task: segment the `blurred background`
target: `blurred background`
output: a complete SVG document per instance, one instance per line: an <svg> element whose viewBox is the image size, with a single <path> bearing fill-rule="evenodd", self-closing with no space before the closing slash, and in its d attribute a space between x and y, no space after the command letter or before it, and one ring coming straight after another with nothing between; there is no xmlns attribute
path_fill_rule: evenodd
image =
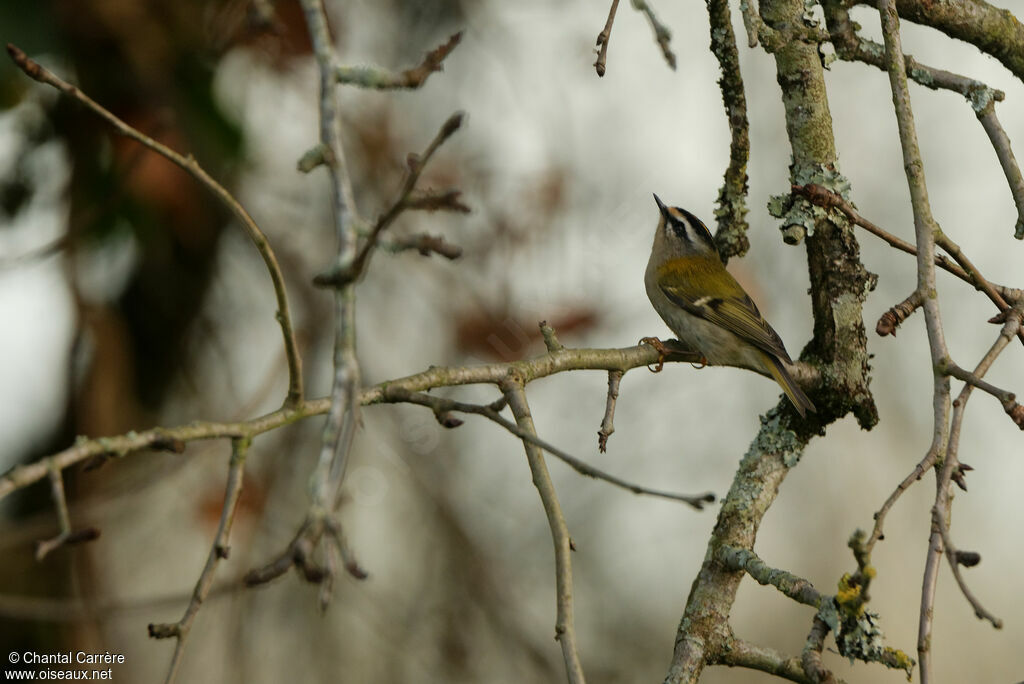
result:
<svg viewBox="0 0 1024 684"><path fill-rule="evenodd" d="M728 136L703 4L661 2L654 7L671 32L679 70L667 68L644 16L623 3L614 26L603 80L594 75L594 40L608 16L606 2L359 1L328 4L341 61L405 68L460 29L464 41L419 92L338 91L359 212L371 218L388 206L401 181L406 153L422 150L451 112L464 109L469 121L436 155L420 185L461 188L472 214L404 214L394 233L431 232L465 249L457 262L410 253L377 256L359 290L358 347L367 385L439 365L515 359L543 352L536 321L546 319L569 346L628 346L647 335L669 336L644 294L642 280L657 215L651 192L713 223L713 205L728 159ZM94 115L0 62L0 471L64 448L79 434L96 436L198 420L238 420L276 409L286 393L286 368L269 279L255 250L220 205L171 164L112 134ZM479 418L445 431L424 408L384 405L366 410L344 491L343 523L368 580L340 579L327 614L318 614L315 588L291 574L257 591L237 588L240 576L284 548L303 518L322 421L313 418L255 441L228 560L194 626L180 682L522 682L563 680L561 656L554 637L553 549L519 441ZM195 157L234 192L268 235L286 272L311 397L330 391L331 297L309 284L335 249L324 173L298 174L295 160L317 141L317 82L301 11L293 0L274 2L273 20L248 1L57 0L31 8L0 4L3 40L13 42L139 129ZM47 486L39 484L0 501L0 643L8 650L92 650L125 654L113 678L133 682L162 681L174 645L147 637L146 624L179 619L210 548L223 497L229 445L192 442L183 455L147 452L66 474L73 526L100 528L100 539L33 561L33 544L58 529ZM575 543L576 617L583 664L591 682L660 681L670 662L675 630L717 512L632 495L578 475L552 460L551 469ZM778 386L750 372L675 364L656 376L640 368L625 376L608 453L596 451L607 381L604 372L562 374L528 386L540 437L626 480L681 492L725 492L763 412L778 400ZM765 561L808 578L825 593L855 564L845 544L925 453L931 436L931 375L922 316L917 315L892 338L869 337L881 424L865 433L849 418L812 443L765 520L755 549ZM954 504L953 539L984 558L966 577L982 601L1007 622L1000 632L977 620L942 567L932 644L942 681L1016 681L1024 677L1024 594L1019 590L1022 436L993 399L976 393L965 421L960 458L975 468ZM911 86L934 215L991 281L1020 287L1021 244L1012 240L1015 211L993 150L968 104L958 95ZM750 254L729 264L796 357L812 331L804 250L784 245L765 207L768 195L788 192L789 151L773 58L739 41L751 123ZM827 77L840 161L862 215L912 241L913 227L887 77L869 66L836 62ZM875 555L873 602L889 644L915 655L918 605L934 487L930 473L896 504ZM997 111L1019 155L1024 147L1024 88L998 62L935 32L904 24L904 48L923 63L971 76L1008 93ZM814 615L774 591L745 581L731 616L736 635L794 655L800 651ZM948 343L957 363L971 368L998 335L987 300L941 272L939 288ZM914 260L862 234L863 260L880 278L864 309L867 328L915 287ZM826 664L848 682L900 682L904 675L825 653ZM1012 344L991 370L993 384L1024 392L1024 354ZM712 668L702 682L767 681L765 674ZM493 388L463 388L439 393L473 402L497 398ZM881 40L875 12L854 10L866 36Z"/></svg>

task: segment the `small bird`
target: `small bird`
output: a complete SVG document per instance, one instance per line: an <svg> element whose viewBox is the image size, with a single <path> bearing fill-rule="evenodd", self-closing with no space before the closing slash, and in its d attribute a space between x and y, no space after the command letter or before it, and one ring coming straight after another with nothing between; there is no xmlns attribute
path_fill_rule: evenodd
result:
<svg viewBox="0 0 1024 684"><path fill-rule="evenodd" d="M718 253L710 231L696 216L682 208L666 206L655 194L660 216L645 276L646 292L656 311L684 345L701 354L708 364L735 366L755 371L775 379L801 416L816 409L786 369L793 363L780 337L764 318L748 294L726 269ZM656 338L644 338L644 342L651 344L663 355L670 351Z"/></svg>

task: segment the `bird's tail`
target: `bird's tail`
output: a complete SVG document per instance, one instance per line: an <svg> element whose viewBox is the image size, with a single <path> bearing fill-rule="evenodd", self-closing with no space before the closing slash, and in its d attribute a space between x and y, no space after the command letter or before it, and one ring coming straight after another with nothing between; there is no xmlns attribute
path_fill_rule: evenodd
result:
<svg viewBox="0 0 1024 684"><path fill-rule="evenodd" d="M767 368L773 377L781 387L800 415L805 418L807 411L815 412L816 410L811 400L807 397L787 370L782 361L770 354L765 354Z"/></svg>

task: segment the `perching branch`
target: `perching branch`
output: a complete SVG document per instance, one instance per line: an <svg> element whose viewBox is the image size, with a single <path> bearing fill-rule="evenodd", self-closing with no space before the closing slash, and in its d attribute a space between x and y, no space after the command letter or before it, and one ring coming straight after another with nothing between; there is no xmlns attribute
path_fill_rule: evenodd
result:
<svg viewBox="0 0 1024 684"><path fill-rule="evenodd" d="M303 397L302 364L297 344L282 272L276 256L267 239L252 217L232 195L206 172L191 155L184 156L147 136L129 125L101 106L76 87L64 81L31 59L21 50L9 42L6 49L14 63L30 77L39 82L53 87L84 105L110 124L116 132L136 141L167 159L184 170L222 202L239 221L262 258L270 276L274 288L277 304L277 320L282 330L289 371L289 387L286 403L290 405L300 402Z"/></svg>
<svg viewBox="0 0 1024 684"><path fill-rule="evenodd" d="M46 479L51 469L60 471L98 457L113 455L121 457L158 445L174 443L185 444L197 440L250 438L327 412L331 403L328 398L306 400L294 407L284 407L262 416L239 422L193 422L180 426L131 432L124 435L89 439L81 436L73 446L32 463L16 466L0 476L0 501L14 491ZM573 370L624 371L657 363L659 356L658 351L644 344L632 347L604 349L582 349L560 348L533 358L509 362L471 366L432 367L422 372L362 389L358 395L361 406L388 403L384 393L397 387L416 393L439 387L479 384L499 384L511 371L526 382ZM674 354L664 359L668 362L690 362L690 358Z"/></svg>

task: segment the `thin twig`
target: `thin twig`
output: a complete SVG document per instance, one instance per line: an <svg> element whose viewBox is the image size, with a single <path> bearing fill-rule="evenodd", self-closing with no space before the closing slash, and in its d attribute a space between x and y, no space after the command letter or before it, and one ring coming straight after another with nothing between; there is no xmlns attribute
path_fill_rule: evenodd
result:
<svg viewBox="0 0 1024 684"><path fill-rule="evenodd" d="M556 600L557 611L555 635L561 646L569 684L583 684L585 679L579 655L573 616L573 585L571 560L572 542L560 506L555 489L547 469L541 449L536 444L524 439L523 444L536 488L541 498L548 522L555 550ZM522 382L510 377L502 383L503 393L520 428L536 438L536 432Z"/></svg>
<svg viewBox="0 0 1024 684"><path fill-rule="evenodd" d="M619 393L619 388L623 373L620 371L610 371L608 375L608 388L605 413L598 433L599 441L599 451L605 453L609 436L614 433L614 414Z"/></svg>
<svg viewBox="0 0 1024 684"><path fill-rule="evenodd" d="M937 478L936 499L932 511L933 535L937 531L940 542L955 579L964 596L973 607L978 618L987 620L997 629L1002 628L1002 621L984 608L967 586L960 569L963 557L952 542L948 522L951 512L950 481L956 481L964 490L963 470L968 469L959 462L959 440L967 403L975 386L984 389L982 379L1019 329L1024 318L1024 304L1018 302L1007 316L999 336L971 373L962 371L971 378L963 388L954 403L948 448L941 472ZM980 561L980 556L974 556L972 565ZM1003 404L1013 401L1012 394Z"/></svg>
<svg viewBox="0 0 1024 684"><path fill-rule="evenodd" d="M451 260L459 259L463 252L462 247L447 242L443 236L432 235L424 233L393 237L388 240L379 242L379 247L390 252L398 252L414 250L425 256L432 254L437 254Z"/></svg>
<svg viewBox="0 0 1024 684"><path fill-rule="evenodd" d="M233 439L232 448L225 494L219 525L204 567L194 588L191 599L182 618L176 623L149 624L148 630L151 637L158 639L176 637L176 645L164 684L170 684L175 681L180 667L185 646L194 620L202 604L208 596L213 584L214 573L221 560L228 558L229 552L228 542L244 480L244 468L250 441L246 439Z"/></svg>
<svg viewBox="0 0 1024 684"><path fill-rule="evenodd" d="M1010 309L1008 301L1016 301L1020 296L1020 291L992 283L986 279L962 251L959 246L937 228L933 241L949 253L957 263L952 262L944 255L934 255L933 260L936 265L985 293L1002 313ZM899 238L862 217L852 205L839 195L819 185L809 184L804 186L792 186L793 192L805 197L813 203L826 209L838 208L855 224L862 227L894 247L909 254L918 255L918 249L914 245ZM1024 330L1019 334L1019 338L1024 344Z"/></svg>
<svg viewBox="0 0 1024 684"><path fill-rule="evenodd" d="M902 322L916 311L923 304L923 299L919 291L915 290L906 298L892 307L883 314L876 325L876 333L880 336L895 335L897 329Z"/></svg>
<svg viewBox="0 0 1024 684"><path fill-rule="evenodd" d="M836 208L843 212L852 222L885 241L891 246L908 254L917 255L918 251L916 246L892 234L863 217L852 205L839 195L820 185L810 184L802 186L792 186L792 191L806 198L813 203L826 209ZM935 255L934 264L967 283L977 287L970 274L944 255ZM1021 290L990 283L993 289L1005 300L1015 300L1021 297Z"/></svg>
<svg viewBox="0 0 1024 684"><path fill-rule="evenodd" d="M976 374L961 367L947 359L940 364L941 371L950 376L954 377L991 395L997 399L1004 407L1015 400L1015 394L1009 391L999 388L984 380Z"/></svg>
<svg viewBox="0 0 1024 684"><path fill-rule="evenodd" d="M245 208L221 185L208 174L191 155L184 156L135 129L101 106L76 87L64 81L31 59L20 48L8 43L7 50L14 63L30 77L39 82L53 87L83 104L111 125L116 132L136 141L164 157L184 170L205 187L230 210L239 221L262 258L270 276L274 288L277 304L277 320L282 330L288 362L289 386L286 404L294 405L303 399L303 384L301 358L299 353L283 275L276 256L265 235Z"/></svg>
<svg viewBox="0 0 1024 684"><path fill-rule="evenodd" d="M603 30L597 35L596 44L599 48L598 57L594 65L598 76L603 78L606 68L607 50L619 0L612 0L607 20Z"/></svg>
<svg viewBox="0 0 1024 684"><path fill-rule="evenodd" d="M1015 227L1014 237L1019 240L1024 239L1024 177L1011 148L1010 140L995 114L994 102L990 100L983 108L977 111L978 118L988 135L1007 180L1017 211L1017 221Z"/></svg>
<svg viewBox="0 0 1024 684"><path fill-rule="evenodd" d="M1008 183L1017 209L1018 216L1014 236L1018 239L1024 239L1024 179L1011 148L1010 142L995 113L994 102L1004 100L1005 94L976 80L919 63L911 55L904 55L907 75L921 85L934 89L945 89L960 93L968 100L989 137ZM846 60L854 60L873 65L885 71L882 46L857 35L846 6L839 2L827 2L823 4L831 36L839 57Z"/></svg>
<svg viewBox="0 0 1024 684"><path fill-rule="evenodd" d="M461 425L461 421L452 418L449 414L453 411L483 416L499 425L517 437L548 452L571 467L582 475L604 481L633 493L659 497L683 502L698 510L702 510L705 504L715 502L716 496L710 492L697 495L687 495L653 489L632 483L605 472L554 446L527 430L503 418L494 407L460 402L423 393L410 392L400 387L388 386L385 390L385 401L397 403L410 403L431 408L441 425L451 428Z"/></svg>
<svg viewBox="0 0 1024 684"><path fill-rule="evenodd" d="M676 70L676 57L670 47L671 35L670 31L658 18L646 0L631 0L632 7L640 12L644 13L654 33L654 37L662 52L664 58L672 70Z"/></svg>
<svg viewBox="0 0 1024 684"><path fill-rule="evenodd" d="M955 579L962 593L974 610L977 617L989 621L995 629L1002 629L1003 621L985 608L969 588L961 573L961 564L958 559L958 552L952 541L942 513L939 507L935 506L932 511L933 524L937 526L942 539L947 559Z"/></svg>
<svg viewBox="0 0 1024 684"><path fill-rule="evenodd" d="M37 561L42 561L48 554L62 546L95 540L99 537L99 530L91 527L76 531L72 530L63 480L62 470L52 467L49 471L49 477L51 485L51 494L58 518L59 532L55 537L37 542L35 556Z"/></svg>
<svg viewBox="0 0 1024 684"><path fill-rule="evenodd" d="M63 470L97 457L113 455L121 457L158 445L216 439L251 438L311 417L325 414L330 406L330 398L307 399L294 407L284 407L259 417L237 422L192 422L184 425L129 432L123 435L88 439L81 436L73 446L32 463L16 466L0 476L0 501L15 491L46 479L51 469ZM571 370L627 370L651 365L659 361L659 352L652 347L642 344L634 347L602 349L579 349L561 348L529 359L472 366L435 366L416 374L383 382L360 390L359 401L361 405L386 403L385 394L398 386L414 393L440 387L477 384L498 384L511 372L528 382ZM665 358L666 362L693 362L693 356L673 354Z"/></svg>
<svg viewBox="0 0 1024 684"><path fill-rule="evenodd" d="M426 149L421 155L410 154L407 160L407 172L396 199L388 210L379 217L349 264L319 275L314 281L317 285L339 287L356 281L364 272L382 234L404 210L417 208L442 209L469 212L468 208L459 201L459 191L449 192L429 202L425 202L420 198L418 207L416 198L412 194L421 174L438 148L461 127L464 119L464 113L456 112L447 119Z"/></svg>
<svg viewBox="0 0 1024 684"><path fill-rule="evenodd" d="M905 172L910 193L914 217L917 253L917 288L922 294L924 311L933 371L933 437L931 449L944 456L949 435L950 393L948 380L938 367L940 361L949 357L945 342L935 284L935 256L936 237L940 230L932 215L911 105L899 29L899 20L893 0L877 0L885 46L885 62L889 77L897 119ZM933 529L929 545L921 597L918 649L922 684L930 684L933 673L931 635L936 579L936 569L942 537Z"/></svg>
<svg viewBox="0 0 1024 684"><path fill-rule="evenodd" d="M310 478L310 506L298 536L290 547L296 565L301 566L312 557L337 506L339 492L346 473L349 456L359 420L361 372L356 353L356 306L354 282L338 283L334 295L334 316L333 375L329 409L324 425L321 447L316 467ZM341 136L341 115L335 92L335 53L322 0L300 0L319 72L319 143L325 154L336 239L336 258L332 268L339 272L349 269L357 254L357 211ZM321 606L327 599L321 594ZM333 578L327 578L328 587Z"/></svg>
<svg viewBox="0 0 1024 684"><path fill-rule="evenodd" d="M395 89L415 89L421 87L431 74L443 70L443 61L461 41L463 33L459 31L451 36L445 43L428 52L418 66L395 72L377 67L362 66L354 67L338 65L334 67L334 74L338 83L382 90Z"/></svg>

